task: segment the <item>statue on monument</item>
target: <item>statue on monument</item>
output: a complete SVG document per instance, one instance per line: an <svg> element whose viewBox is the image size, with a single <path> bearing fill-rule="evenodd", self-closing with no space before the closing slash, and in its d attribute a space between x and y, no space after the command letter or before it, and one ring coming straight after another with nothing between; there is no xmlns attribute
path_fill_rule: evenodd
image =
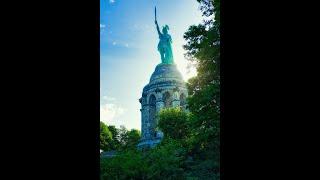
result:
<svg viewBox="0 0 320 180"><path fill-rule="evenodd" d="M169 27L170 26L166 25L162 28L162 33L161 33L157 22L156 15L156 6L155 9L155 22L157 30L159 36L158 51L159 51L161 56L161 60L163 64L173 64L173 56L171 42L172 44L172 39L170 35L168 33Z"/></svg>

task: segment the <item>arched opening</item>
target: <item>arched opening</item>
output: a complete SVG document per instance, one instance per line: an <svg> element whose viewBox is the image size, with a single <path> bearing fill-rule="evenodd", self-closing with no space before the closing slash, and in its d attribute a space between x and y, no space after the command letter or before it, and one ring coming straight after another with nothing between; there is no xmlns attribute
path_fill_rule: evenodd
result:
<svg viewBox="0 0 320 180"><path fill-rule="evenodd" d="M172 98L169 92L165 92L167 93L164 93L163 98L164 106L165 108L172 107Z"/></svg>
<svg viewBox="0 0 320 180"><path fill-rule="evenodd" d="M182 93L180 96L180 107L183 109L185 109L186 105L186 98L185 94Z"/></svg>
<svg viewBox="0 0 320 180"><path fill-rule="evenodd" d="M149 98L149 105L152 106L156 106L156 99L155 95L152 94Z"/></svg>
<svg viewBox="0 0 320 180"><path fill-rule="evenodd" d="M150 127L149 125L150 130L150 134L153 135L154 133L155 124L156 122L155 123L156 119L156 97L152 94L149 98L149 119Z"/></svg>

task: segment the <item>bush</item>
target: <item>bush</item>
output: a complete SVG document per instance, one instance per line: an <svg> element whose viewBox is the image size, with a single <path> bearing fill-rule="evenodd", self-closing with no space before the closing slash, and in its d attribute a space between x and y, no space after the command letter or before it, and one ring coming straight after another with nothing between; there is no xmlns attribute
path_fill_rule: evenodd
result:
<svg viewBox="0 0 320 180"><path fill-rule="evenodd" d="M186 139L189 134L188 114L185 112L180 108L165 108L160 111L159 116L158 128L164 133L165 139L166 137L179 140L184 139Z"/></svg>
<svg viewBox="0 0 320 180"><path fill-rule="evenodd" d="M184 169L183 169L185 158L186 151L178 141L172 140L170 139L155 148L145 152L134 150L130 150L123 152L112 158L101 159L101 179L105 180L112 179L120 179L118 180L127 179L184 179Z"/></svg>

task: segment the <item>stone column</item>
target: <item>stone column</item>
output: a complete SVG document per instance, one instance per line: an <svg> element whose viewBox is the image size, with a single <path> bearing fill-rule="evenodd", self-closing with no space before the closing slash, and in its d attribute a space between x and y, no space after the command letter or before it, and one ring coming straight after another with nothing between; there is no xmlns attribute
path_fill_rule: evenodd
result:
<svg viewBox="0 0 320 180"><path fill-rule="evenodd" d="M158 123L159 118L158 115L160 111L164 106L163 97L161 92L158 92L156 95L156 115L157 113L156 120L156 126Z"/></svg>
<svg viewBox="0 0 320 180"><path fill-rule="evenodd" d="M150 121L149 117L149 113L150 109L149 105L146 105L144 108L145 110L143 114L143 118L144 120L143 124L144 124L145 139L150 139L151 137L150 130L151 132L151 125L149 119Z"/></svg>
<svg viewBox="0 0 320 180"><path fill-rule="evenodd" d="M142 122L144 122L144 118L143 113L144 115L144 109L142 109L144 108L140 109L141 115L141 139L144 139L145 131L144 127L144 123Z"/></svg>
<svg viewBox="0 0 320 180"><path fill-rule="evenodd" d="M160 111L164 106L164 102L162 100L157 102L156 103L156 114L157 112L156 120L156 124L158 124L159 118L158 116Z"/></svg>
<svg viewBox="0 0 320 180"><path fill-rule="evenodd" d="M148 111L146 107L147 107L146 101L145 97L143 97L139 99L140 104L141 102L141 107L140 112L141 110L141 138L142 140L146 139L147 130L146 123L148 116Z"/></svg>
<svg viewBox="0 0 320 180"><path fill-rule="evenodd" d="M164 107L163 96L161 92L159 92L155 95L157 95L156 98L156 115L157 113L156 120L156 127L158 126L159 118L159 116L158 116L161 109ZM164 134L159 130L155 133L157 133L156 137L158 138L160 137L158 137L159 135L160 134Z"/></svg>

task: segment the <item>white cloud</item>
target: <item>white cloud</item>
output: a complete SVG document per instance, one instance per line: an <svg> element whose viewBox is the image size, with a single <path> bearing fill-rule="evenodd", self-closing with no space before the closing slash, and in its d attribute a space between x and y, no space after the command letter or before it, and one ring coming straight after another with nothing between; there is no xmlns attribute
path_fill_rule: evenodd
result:
<svg viewBox="0 0 320 180"><path fill-rule="evenodd" d="M129 47L128 43L126 43L125 46L128 47Z"/></svg>
<svg viewBox="0 0 320 180"><path fill-rule="evenodd" d="M115 45L118 43L114 42L111 44Z"/></svg>
<svg viewBox="0 0 320 180"><path fill-rule="evenodd" d="M102 99L108 101L115 101L116 99L114 97L104 96L103 95Z"/></svg>
<svg viewBox="0 0 320 180"><path fill-rule="evenodd" d="M110 2L111 4L116 2L114 1L116 0L109 0L109 4Z"/></svg>
<svg viewBox="0 0 320 180"><path fill-rule="evenodd" d="M100 105L100 121L101 121L109 125L113 124L111 125L117 124L117 120L116 118L123 114L125 110L122 107L115 104L109 103L110 104L106 104Z"/></svg>

